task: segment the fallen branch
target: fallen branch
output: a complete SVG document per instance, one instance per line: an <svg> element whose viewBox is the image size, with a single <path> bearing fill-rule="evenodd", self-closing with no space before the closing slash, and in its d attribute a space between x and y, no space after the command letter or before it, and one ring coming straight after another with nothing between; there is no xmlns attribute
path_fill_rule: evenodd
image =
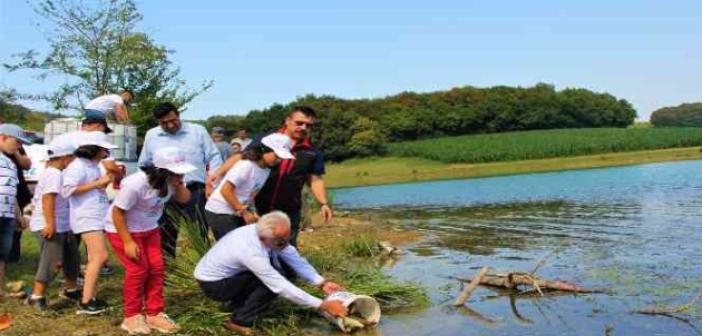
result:
<svg viewBox="0 0 702 336"><path fill-rule="evenodd" d="M471 294L479 284L480 282L487 273L490 268L486 266L481 269L476 277L467 285L459 296L454 303L454 306L463 306L465 302L469 298Z"/></svg>
<svg viewBox="0 0 702 336"><path fill-rule="evenodd" d="M585 288L569 282L563 281L556 281L544 280L523 272L515 272L507 274L489 274L480 279L479 284L517 290L519 286L528 286L540 292L542 289L578 293L601 293L607 291L600 289L593 289ZM471 282L471 279L466 279L456 278L461 281Z"/></svg>

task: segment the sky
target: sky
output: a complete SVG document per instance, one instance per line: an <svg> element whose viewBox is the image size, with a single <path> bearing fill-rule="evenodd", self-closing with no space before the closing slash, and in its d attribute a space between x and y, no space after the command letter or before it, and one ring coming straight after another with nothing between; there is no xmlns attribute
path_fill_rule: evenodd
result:
<svg viewBox="0 0 702 336"><path fill-rule="evenodd" d="M176 51L171 58L181 69L183 78L194 88L207 79L214 81L214 86L188 106L185 119L204 119L213 115L242 115L253 109L263 109L275 103L285 103L307 94L328 94L344 98L376 98L407 91L428 92L468 85L482 87L498 85L529 86L542 82L553 84L556 88L581 87L627 99L645 121L656 108L702 100L702 0L640 1L576 1L415 1L411 0L397 1L149 1L141 0L137 5L144 18L138 29L152 35L156 42ZM24 0L0 0L0 63L12 62L12 54L30 49L45 52L49 49L43 35L35 26L40 20ZM3 68L0 72L0 88L14 88L24 92L46 92L63 78L40 82L29 72L8 73ZM27 105L46 110L50 107L34 104Z"/></svg>

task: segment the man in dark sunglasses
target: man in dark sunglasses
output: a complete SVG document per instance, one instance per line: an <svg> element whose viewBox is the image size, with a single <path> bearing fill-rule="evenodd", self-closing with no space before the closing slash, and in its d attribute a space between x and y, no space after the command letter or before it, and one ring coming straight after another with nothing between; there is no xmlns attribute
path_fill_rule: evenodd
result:
<svg viewBox="0 0 702 336"><path fill-rule="evenodd" d="M292 152L296 159L284 160L279 165L272 169L269 176L264 185L255 198L255 205L260 215L276 210L282 211L290 218L292 233L290 240L290 245L297 246L297 236L300 229L302 200L302 191L305 185L309 186L311 192L319 204L323 218L328 221L333 217L333 212L328 202L326 190L323 178L325 171L323 153L310 141L310 133L315 126L317 116L313 108L305 106L295 106L286 118L282 126L277 132L288 135L293 141ZM235 155L219 168L215 177L220 178L240 159L241 155ZM254 142L259 142L262 137L258 137Z"/></svg>

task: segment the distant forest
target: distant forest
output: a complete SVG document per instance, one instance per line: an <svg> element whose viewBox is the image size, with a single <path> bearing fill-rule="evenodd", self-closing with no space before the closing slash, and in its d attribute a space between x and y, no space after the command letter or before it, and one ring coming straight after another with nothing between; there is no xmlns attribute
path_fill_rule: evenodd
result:
<svg viewBox="0 0 702 336"><path fill-rule="evenodd" d="M487 88L463 87L428 93L405 92L388 97L372 99L343 99L331 96L306 95L286 104L275 104L263 110L253 110L245 116L212 116L206 122L207 127L222 126L232 135L238 128L245 127L253 134L278 128L290 109L296 105L307 105L316 109L319 117L317 129L313 132L313 140L323 148L327 159L338 161L353 157L383 154L384 143L446 136L542 129L615 127L627 127L634 122L637 113L629 102L606 93L597 93L586 89L572 88L557 91L552 85L538 84L530 88L499 86Z"/></svg>

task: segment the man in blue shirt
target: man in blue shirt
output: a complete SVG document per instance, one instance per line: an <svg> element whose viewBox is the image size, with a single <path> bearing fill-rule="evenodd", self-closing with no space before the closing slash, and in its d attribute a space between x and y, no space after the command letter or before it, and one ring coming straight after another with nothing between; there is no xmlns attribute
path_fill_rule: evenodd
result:
<svg viewBox="0 0 702 336"><path fill-rule="evenodd" d="M208 173L217 170L222 164L222 156L204 127L196 124L181 121L177 107L170 103L163 103L154 108L153 115L160 125L151 129L146 134L143 147L138 162L139 167L152 165L153 154L160 148L169 147L178 147L186 153L186 161L199 169L184 175L184 181L192 196L190 202L183 206L170 202L160 222L163 252L174 257L178 233L178 229L176 225L177 219L168 217L168 209L180 209L193 220L197 220L200 224L203 236L207 234L207 228L204 218L203 210L205 203L205 185Z"/></svg>

